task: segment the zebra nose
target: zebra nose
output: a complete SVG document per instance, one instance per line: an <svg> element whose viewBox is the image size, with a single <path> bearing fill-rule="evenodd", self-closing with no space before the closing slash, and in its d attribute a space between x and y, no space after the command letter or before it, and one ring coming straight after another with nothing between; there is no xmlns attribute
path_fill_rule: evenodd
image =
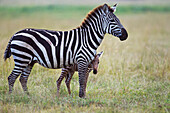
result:
<svg viewBox="0 0 170 113"><path fill-rule="evenodd" d="M94 69L93 72L93 74L97 74L97 70Z"/></svg>
<svg viewBox="0 0 170 113"><path fill-rule="evenodd" d="M126 30L126 29L123 28L121 29L122 35L119 37L121 41L123 41L127 39L128 38L128 34Z"/></svg>

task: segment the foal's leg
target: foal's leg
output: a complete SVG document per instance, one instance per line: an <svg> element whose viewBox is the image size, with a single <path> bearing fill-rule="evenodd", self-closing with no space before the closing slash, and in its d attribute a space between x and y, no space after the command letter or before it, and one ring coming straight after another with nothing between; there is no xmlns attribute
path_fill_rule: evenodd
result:
<svg viewBox="0 0 170 113"><path fill-rule="evenodd" d="M33 66L29 65L22 71L19 81L20 79L20 82L25 93L29 94L27 87L27 81Z"/></svg>
<svg viewBox="0 0 170 113"><path fill-rule="evenodd" d="M59 92L61 83L64 77L66 77L66 75L67 75L69 70L65 68L62 68L62 71L60 76L56 82L57 84L57 95L59 98Z"/></svg>
<svg viewBox="0 0 170 113"><path fill-rule="evenodd" d="M68 75L67 73L67 79L66 77L65 84L66 84L69 95L71 95L70 84L70 82L75 71L71 70L69 73Z"/></svg>

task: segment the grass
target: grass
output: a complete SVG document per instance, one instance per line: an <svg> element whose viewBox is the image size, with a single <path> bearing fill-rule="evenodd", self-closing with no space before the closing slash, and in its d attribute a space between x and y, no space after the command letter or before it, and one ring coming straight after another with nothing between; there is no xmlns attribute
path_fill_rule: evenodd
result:
<svg viewBox="0 0 170 113"><path fill-rule="evenodd" d="M49 5L45 6L23 6L18 7L14 6L13 7L7 6L0 6L0 16L5 17L13 18L23 16L33 15L34 13L34 16L38 14L37 13L44 14L51 13L49 14L55 15L56 13L56 17L61 17L70 18L74 17L72 15L73 13L79 15L84 15L95 7L98 7L96 6L87 6L79 5L81 6L67 5ZM117 13L120 14L135 13L152 12L170 12L170 8L169 5L151 5L153 6L147 5L139 5L133 6L135 5L127 5L129 6L124 5L126 6L118 6Z"/></svg>
<svg viewBox="0 0 170 113"><path fill-rule="evenodd" d="M119 18L128 31L130 37L125 41L120 43L119 39L107 34L97 52L104 51L104 53L100 60L100 64L99 71L97 75L90 74L87 86L87 99L81 99L78 97L79 89L78 77L77 72L73 77L71 84L72 95L68 96L64 81L61 86L60 98L56 98L56 81L60 74L61 70L55 70L43 68L37 64L34 67L28 81L28 87L30 94L29 96L24 94L18 79L16 80L14 88L15 89L12 95L8 95L8 85L7 78L14 66L13 59L8 60L4 63L3 58L3 54L9 40L12 35L19 30L30 27L37 28L43 28L57 30L68 30L78 26L86 15L91 9L91 5L83 8L87 10L77 10L77 7L72 6L69 10L65 10L60 12L62 8L54 9L58 7L53 6L52 11L47 9L40 11L32 10L36 7L26 7L27 11L20 12L20 9L24 9L24 7L15 8L10 11L10 7L4 10L0 9L0 54L0 112L68 112L142 112L170 112L170 62L170 30L170 25L169 21L170 15L169 11L164 12L162 11L143 11L136 13L132 11L126 13L116 12ZM18 13L14 12L18 10Z"/></svg>

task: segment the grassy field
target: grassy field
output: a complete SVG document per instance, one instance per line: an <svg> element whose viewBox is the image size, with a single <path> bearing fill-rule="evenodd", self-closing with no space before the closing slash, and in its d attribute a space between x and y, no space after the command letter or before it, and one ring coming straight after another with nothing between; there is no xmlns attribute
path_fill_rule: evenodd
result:
<svg viewBox="0 0 170 113"><path fill-rule="evenodd" d="M7 78L14 66L13 58L4 62L3 59L3 53L11 36L18 31L25 28L40 28L56 30L68 30L79 26L86 14L95 7L89 6L65 6L67 7L59 6L41 6L37 7L0 7L0 112L4 113L13 112L11 113L36 112L135 112L159 112L170 112L170 24L169 20L170 16L170 10L169 6L162 6L158 8L155 6L150 7L148 6L125 6L118 8L116 14L129 33L129 37L125 42L120 42L119 39L110 35L106 35L98 51L99 52L103 50L104 53L100 60L100 67L97 75L90 74L87 86L87 99L80 99L78 96L79 90L79 86L77 72L73 77L71 84L72 96L68 96L68 95L64 81L61 86L60 98L56 98L56 90L57 92L56 81L60 74L61 70L55 70L43 68L37 64L34 67L28 81L28 87L30 94L29 96L24 94L18 79L17 79L15 83L13 95L8 95L8 85Z"/></svg>

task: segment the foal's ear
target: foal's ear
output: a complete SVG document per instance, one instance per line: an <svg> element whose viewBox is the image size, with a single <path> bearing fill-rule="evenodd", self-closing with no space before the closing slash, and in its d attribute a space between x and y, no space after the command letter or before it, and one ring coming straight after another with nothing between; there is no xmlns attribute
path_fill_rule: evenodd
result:
<svg viewBox="0 0 170 113"><path fill-rule="evenodd" d="M115 5L110 8L114 11L112 12L116 12L116 10L117 2Z"/></svg>
<svg viewBox="0 0 170 113"><path fill-rule="evenodd" d="M98 56L99 58L103 53L103 51L102 51L96 55Z"/></svg>

